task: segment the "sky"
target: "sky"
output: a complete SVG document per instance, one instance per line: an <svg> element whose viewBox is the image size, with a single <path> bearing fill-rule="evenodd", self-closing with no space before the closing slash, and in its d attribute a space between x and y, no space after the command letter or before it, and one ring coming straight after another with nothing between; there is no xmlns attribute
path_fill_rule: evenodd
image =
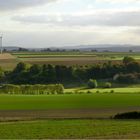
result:
<svg viewBox="0 0 140 140"><path fill-rule="evenodd" d="M83 45L106 44L129 44L140 45L140 0L0 0L0 34L3 34L3 40L4 46L17 46L29 48L38 48L59 47L66 46Z"/></svg>

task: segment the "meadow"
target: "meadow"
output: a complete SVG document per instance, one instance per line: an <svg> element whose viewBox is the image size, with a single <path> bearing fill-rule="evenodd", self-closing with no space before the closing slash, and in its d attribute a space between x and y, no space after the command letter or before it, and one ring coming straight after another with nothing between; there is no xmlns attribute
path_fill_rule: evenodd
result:
<svg viewBox="0 0 140 140"><path fill-rule="evenodd" d="M84 120L78 119L80 120L45 120L39 121L41 120L27 122L29 121L21 122L8 122L0 123L0 138L3 139L31 139L86 139L114 139L135 139L140 137L140 121L138 120L127 120L123 121L119 120L92 120L86 119L88 120Z"/></svg>
<svg viewBox="0 0 140 140"><path fill-rule="evenodd" d="M72 94L70 95L1 95L0 98L0 110L37 110L56 109L96 109L109 108L134 107L140 107L140 101L139 103L140 98L140 94L89 94L91 95L83 94Z"/></svg>

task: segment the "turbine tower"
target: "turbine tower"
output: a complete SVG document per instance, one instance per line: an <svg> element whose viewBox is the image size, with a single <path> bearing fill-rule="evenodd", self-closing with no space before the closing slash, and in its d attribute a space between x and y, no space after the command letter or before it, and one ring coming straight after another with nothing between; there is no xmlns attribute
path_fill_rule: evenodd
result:
<svg viewBox="0 0 140 140"><path fill-rule="evenodd" d="M2 43L3 39L2 41L3 37L4 36L0 35L0 51L2 55L3 49L3 45Z"/></svg>

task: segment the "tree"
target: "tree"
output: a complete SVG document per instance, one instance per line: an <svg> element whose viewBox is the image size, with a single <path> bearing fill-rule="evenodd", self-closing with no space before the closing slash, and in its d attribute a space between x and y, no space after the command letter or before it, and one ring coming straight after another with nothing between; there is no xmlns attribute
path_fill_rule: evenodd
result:
<svg viewBox="0 0 140 140"><path fill-rule="evenodd" d="M135 59L134 58L129 56L125 56L123 60L123 64L127 65L128 64L132 62L135 62Z"/></svg>
<svg viewBox="0 0 140 140"><path fill-rule="evenodd" d="M104 86L104 88L111 88L112 86L113 85L109 82L106 82Z"/></svg>
<svg viewBox="0 0 140 140"><path fill-rule="evenodd" d="M26 64L22 62L18 63L17 65L13 71L15 73L20 73L26 70L27 68Z"/></svg>
<svg viewBox="0 0 140 140"><path fill-rule="evenodd" d="M91 78L88 82L88 87L91 88L97 88L98 86L97 81L92 79Z"/></svg>

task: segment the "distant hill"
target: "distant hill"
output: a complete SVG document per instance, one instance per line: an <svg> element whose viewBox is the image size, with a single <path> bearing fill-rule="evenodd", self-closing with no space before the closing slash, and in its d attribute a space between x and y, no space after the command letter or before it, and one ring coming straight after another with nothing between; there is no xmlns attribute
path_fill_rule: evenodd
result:
<svg viewBox="0 0 140 140"><path fill-rule="evenodd" d="M136 45L138 46L134 45L128 45L130 44L126 45L128 44L123 45L119 45L115 44L117 45L105 44L100 44L102 45L98 44L100 45L83 45L75 46L63 47L63 48L71 50L72 49L79 49L81 51L91 51L106 52L130 52L128 51L136 52L140 52L140 46Z"/></svg>
<svg viewBox="0 0 140 140"><path fill-rule="evenodd" d="M18 51L24 49L22 50L27 49L29 51L40 51L47 50L48 48L52 50L53 51L62 50L66 50L68 51L73 50L88 51L106 52L131 52L129 51L134 52L140 52L140 44L139 46L137 45L123 44L125 45L113 44L114 45L110 44L99 44L95 45L87 45L71 46L58 47L54 47L38 48L24 48L16 46L4 46L3 49L6 49L8 51Z"/></svg>
<svg viewBox="0 0 140 140"><path fill-rule="evenodd" d="M14 51L18 50L20 50L18 49L22 47L14 46L4 46L3 49L6 49L8 51L13 51L16 50Z"/></svg>

